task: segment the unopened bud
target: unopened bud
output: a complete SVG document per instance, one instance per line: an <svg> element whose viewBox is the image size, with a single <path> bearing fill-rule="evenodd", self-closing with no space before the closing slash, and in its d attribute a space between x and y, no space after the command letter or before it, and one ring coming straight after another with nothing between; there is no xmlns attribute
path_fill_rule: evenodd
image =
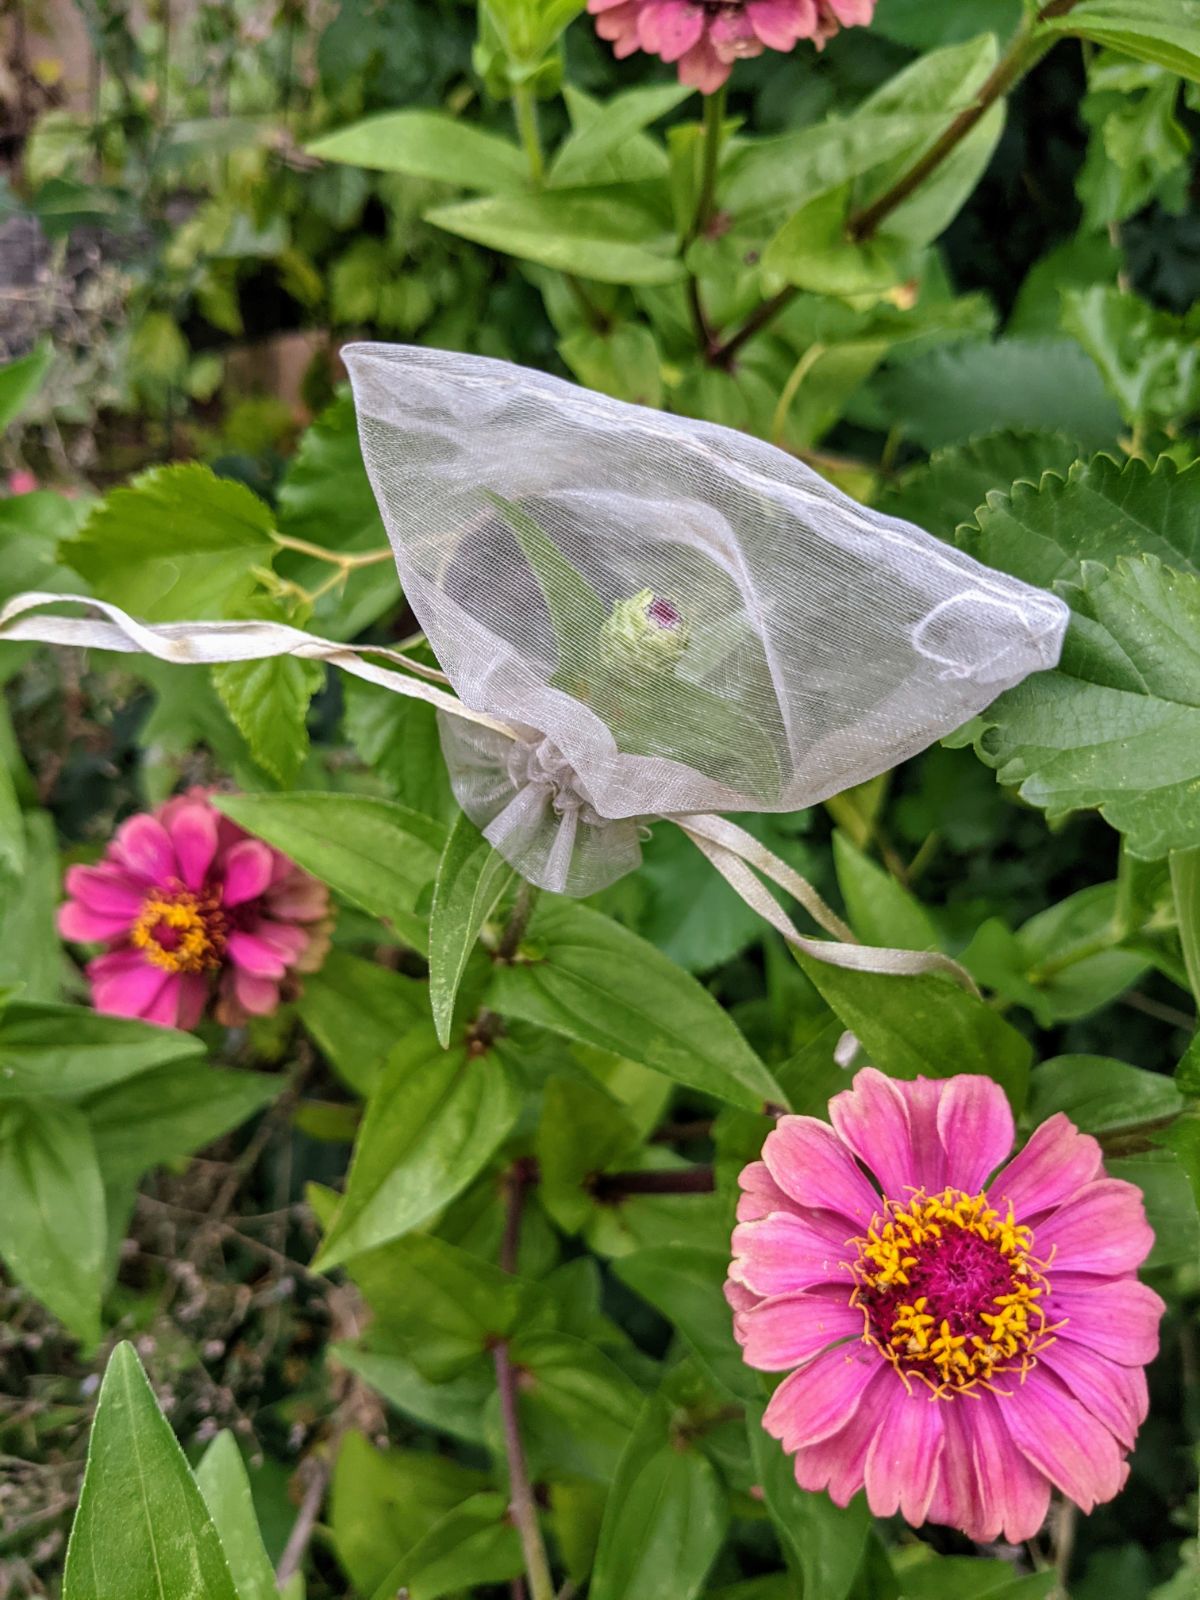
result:
<svg viewBox="0 0 1200 1600"><path fill-rule="evenodd" d="M671 670L687 648L690 632L681 612L673 602L646 588L629 599L616 603L602 630L605 653L614 664L646 672L663 673Z"/></svg>

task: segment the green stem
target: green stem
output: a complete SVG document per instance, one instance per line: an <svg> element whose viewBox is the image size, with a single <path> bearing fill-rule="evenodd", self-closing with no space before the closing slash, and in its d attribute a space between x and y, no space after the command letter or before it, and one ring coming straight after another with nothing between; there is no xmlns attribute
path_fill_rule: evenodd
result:
<svg viewBox="0 0 1200 1600"><path fill-rule="evenodd" d="M535 187L542 187L545 177L545 161L541 138L536 93L529 82L514 85L512 97L517 130L528 161L531 179Z"/></svg>
<svg viewBox="0 0 1200 1600"><path fill-rule="evenodd" d="M1038 36L1033 19L1027 19L970 106L958 114L929 149L872 203L851 213L846 222L846 237L857 244L871 239L885 220L920 188L969 134L999 99L1008 94L1056 40ZM789 284L751 313L742 327L712 350L709 359L713 365L728 366L748 340L765 328L801 291ZM1053 0L1038 13L1037 22L1067 13L1078 0Z"/></svg>
<svg viewBox="0 0 1200 1600"><path fill-rule="evenodd" d="M702 235L711 221L715 207L716 186L723 135L727 89L723 85L718 91L705 97L703 152L703 163L695 216L687 238L688 245Z"/></svg>

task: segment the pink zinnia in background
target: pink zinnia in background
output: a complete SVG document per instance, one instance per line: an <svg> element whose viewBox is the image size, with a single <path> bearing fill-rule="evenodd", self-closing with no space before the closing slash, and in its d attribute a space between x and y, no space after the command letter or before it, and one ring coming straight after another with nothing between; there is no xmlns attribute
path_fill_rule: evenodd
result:
<svg viewBox="0 0 1200 1600"><path fill-rule="evenodd" d="M789 52L799 39L809 39L819 48L843 26L870 24L876 0L706 0L588 0L588 11L595 16L598 35L613 43L615 56L622 59L640 49L660 56L667 63L679 62L679 81L710 95L727 80L736 59L757 56L765 48Z"/></svg>
<svg viewBox="0 0 1200 1600"><path fill-rule="evenodd" d="M1135 1276L1153 1242L1137 1187L1104 1176L1099 1145L1059 1113L1040 1126L1013 1160L1014 1120L996 1083L979 1075L900 1083L869 1067L829 1104L832 1127L812 1117L784 1116L764 1143L763 1158L744 1169L727 1294L746 1362L762 1371L787 1372L767 1407L763 1425L794 1456L797 1482L844 1505L863 1486L873 1513L949 1524L977 1541L1029 1539L1045 1518L1052 1484L1086 1511L1116 1494L1129 1474L1125 1458L1148 1409L1144 1366L1157 1352L1162 1300Z"/></svg>
<svg viewBox="0 0 1200 1600"><path fill-rule="evenodd" d="M294 975L319 968L329 946L330 909L328 889L276 850L251 836L217 811L204 791L194 790L170 800L152 814L137 814L120 825L99 866L71 866L66 875L67 900L59 910L59 929L66 939L108 947L87 966L95 1009L186 1029L195 1027L212 999L217 1020L232 1026L277 1009L283 988L294 989Z"/></svg>

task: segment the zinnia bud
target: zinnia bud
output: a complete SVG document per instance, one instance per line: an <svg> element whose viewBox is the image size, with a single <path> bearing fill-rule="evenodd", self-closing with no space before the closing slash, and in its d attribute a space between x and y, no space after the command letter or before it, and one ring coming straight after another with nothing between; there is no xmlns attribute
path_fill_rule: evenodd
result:
<svg viewBox="0 0 1200 1600"><path fill-rule="evenodd" d="M640 672L661 674L671 671L687 648L690 631L677 605L646 587L629 599L616 603L602 630L602 648L608 665Z"/></svg>

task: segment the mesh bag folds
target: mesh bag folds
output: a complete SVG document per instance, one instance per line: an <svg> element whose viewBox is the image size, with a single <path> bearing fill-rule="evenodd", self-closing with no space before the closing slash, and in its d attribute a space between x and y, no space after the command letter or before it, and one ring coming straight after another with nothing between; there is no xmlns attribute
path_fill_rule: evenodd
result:
<svg viewBox="0 0 1200 1600"><path fill-rule="evenodd" d="M458 802L499 850L530 880L555 891L587 895L637 866L645 821L700 812L795 811L880 773L954 729L1028 674L1056 664L1068 614L1060 599L992 571L914 527L858 505L786 453L742 433L626 404L497 360L382 344L355 344L343 352L354 387L363 451L409 602L463 704L510 726L517 738L442 715L442 739Z"/></svg>

